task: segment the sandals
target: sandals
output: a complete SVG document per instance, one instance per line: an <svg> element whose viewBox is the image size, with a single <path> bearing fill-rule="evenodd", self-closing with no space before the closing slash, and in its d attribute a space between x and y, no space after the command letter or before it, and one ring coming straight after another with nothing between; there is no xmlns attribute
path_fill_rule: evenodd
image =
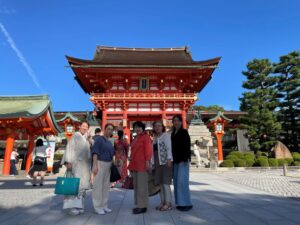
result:
<svg viewBox="0 0 300 225"><path fill-rule="evenodd" d="M161 210L161 208L165 205L161 203L162 204L160 204L154 208L157 210Z"/></svg>
<svg viewBox="0 0 300 225"><path fill-rule="evenodd" d="M162 211L167 211L172 210L172 205L170 204L166 204L162 206L159 210Z"/></svg>

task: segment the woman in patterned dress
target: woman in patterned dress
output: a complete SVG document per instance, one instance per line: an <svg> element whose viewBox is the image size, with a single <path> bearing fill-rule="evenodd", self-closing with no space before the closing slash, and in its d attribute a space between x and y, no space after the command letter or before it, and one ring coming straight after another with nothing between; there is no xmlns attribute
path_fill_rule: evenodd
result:
<svg viewBox="0 0 300 225"><path fill-rule="evenodd" d="M114 144L115 152L115 162L117 167L118 167L121 177L121 179L117 182L124 182L128 174L127 169L128 148L128 143L126 139L124 139L124 132L121 130L119 130L118 133L118 140L115 140Z"/></svg>

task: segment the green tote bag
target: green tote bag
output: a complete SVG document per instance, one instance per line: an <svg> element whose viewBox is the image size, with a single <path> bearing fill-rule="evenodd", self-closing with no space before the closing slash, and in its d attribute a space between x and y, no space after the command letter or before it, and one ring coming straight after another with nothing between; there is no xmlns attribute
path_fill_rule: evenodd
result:
<svg viewBox="0 0 300 225"><path fill-rule="evenodd" d="M67 177L65 176L63 177L57 177L55 188L55 194L60 195L73 195L77 196L79 192L80 178L71 177Z"/></svg>

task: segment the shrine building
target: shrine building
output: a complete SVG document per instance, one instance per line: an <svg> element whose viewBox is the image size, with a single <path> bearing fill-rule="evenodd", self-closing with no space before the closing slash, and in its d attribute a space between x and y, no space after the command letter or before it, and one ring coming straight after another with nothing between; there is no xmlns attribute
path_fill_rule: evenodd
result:
<svg viewBox="0 0 300 225"><path fill-rule="evenodd" d="M187 47L177 48L126 48L97 46L96 51L92 60L81 59L68 56L66 57L75 75L75 79L84 91L90 95L90 99L98 109L102 111L102 131L106 123L112 123L124 129L124 133L129 136L131 127L133 122L138 120L149 123L158 120L162 120L165 125L170 126L172 117L177 114L183 115L183 126L186 127L186 116L187 112L197 99L197 95L206 85L212 77L213 72L217 67L220 60L220 57L202 61L194 61L192 57L191 53Z"/></svg>

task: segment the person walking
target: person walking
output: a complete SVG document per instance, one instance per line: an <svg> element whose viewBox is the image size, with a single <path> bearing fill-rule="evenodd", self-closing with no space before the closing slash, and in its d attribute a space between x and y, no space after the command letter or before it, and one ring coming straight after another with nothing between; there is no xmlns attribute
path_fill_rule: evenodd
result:
<svg viewBox="0 0 300 225"><path fill-rule="evenodd" d="M173 130L171 136L172 145L173 163L173 175L174 189L176 208L182 211L188 211L193 208L191 201L190 191L189 186L189 169L191 157L191 142L190 137L187 130L182 127L182 117L179 115L175 115L172 120L173 126Z"/></svg>
<svg viewBox="0 0 300 225"><path fill-rule="evenodd" d="M11 154L10 159L10 176L15 176L17 174L17 170L16 165L19 155L16 148L14 148Z"/></svg>
<svg viewBox="0 0 300 225"><path fill-rule="evenodd" d="M114 154L114 148L110 140L114 130L114 126L111 124L106 124L105 127L103 136L98 136L95 140L94 144L92 147L93 164L92 168L92 172L94 181L93 184L93 188L92 199L95 213L102 215L113 211L108 207L108 201L110 186L110 178L112 162Z"/></svg>
<svg viewBox="0 0 300 225"><path fill-rule="evenodd" d="M121 130L119 130L118 133L118 139L114 141L115 155L115 162L117 167L118 167L121 177L122 178L118 181L123 183L125 180L128 174L127 169L128 148L128 143L126 139L124 137L124 132Z"/></svg>
<svg viewBox="0 0 300 225"><path fill-rule="evenodd" d="M145 131L145 124L140 121L136 121L133 125L134 130L137 135L133 140L131 145L131 149L130 162L128 168L131 172L133 178L134 194L134 202L136 206L133 210L133 214L139 214L147 212L148 202L148 172L151 172L152 168L151 169L152 147L152 142L149 136Z"/></svg>
<svg viewBox="0 0 300 225"><path fill-rule="evenodd" d="M160 195L161 203L155 209L162 211L172 210L172 197L171 190L170 186L172 181L172 160L173 162L172 150L171 137L166 131L165 127L161 121L157 121L153 123L153 131L154 135L153 146L153 153L152 162L154 165L154 181L155 185L160 185Z"/></svg>
<svg viewBox="0 0 300 225"><path fill-rule="evenodd" d="M30 169L32 176L33 174L33 186L37 186L37 178L39 174L40 176L40 186L43 186L44 178L45 175L48 169L47 166L47 155L46 151L49 146L50 145L44 145L44 143L42 139L40 137L38 140L37 138L35 149L34 149L32 158L33 160L33 166L31 170Z"/></svg>
<svg viewBox="0 0 300 225"><path fill-rule="evenodd" d="M67 177L73 177L80 178L79 192L77 196L65 196L63 207L63 209L68 210L68 214L72 215L76 215L84 213L84 200L86 196L86 190L90 188L90 182L91 160L91 153L90 149L91 141L91 136L88 132L89 128L88 122L83 121L80 126L79 131L75 132L66 147L65 153L61 163L67 167Z"/></svg>

